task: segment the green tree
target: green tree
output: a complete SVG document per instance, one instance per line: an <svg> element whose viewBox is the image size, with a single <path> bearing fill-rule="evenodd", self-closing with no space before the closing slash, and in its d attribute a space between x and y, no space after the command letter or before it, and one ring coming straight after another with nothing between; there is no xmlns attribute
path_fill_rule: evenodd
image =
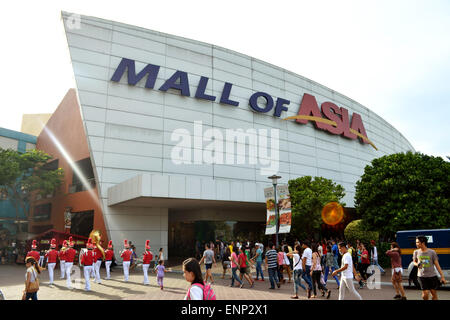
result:
<svg viewBox="0 0 450 320"><path fill-rule="evenodd" d="M406 152L394 154L375 159L366 167L363 175L356 185L355 204L356 209L363 220L363 224L367 230L379 231L382 237L386 239L392 239L394 234L400 230L438 228L444 228L450 226L450 163L445 162L442 158L430 156L419 153Z"/></svg>
<svg viewBox="0 0 450 320"><path fill-rule="evenodd" d="M366 231L362 225L362 220L354 220L347 225L344 231L345 239L353 244L356 244L356 240L359 240L363 243L368 247L370 243L371 240L378 242L379 234L378 232L374 231Z"/></svg>
<svg viewBox="0 0 450 320"><path fill-rule="evenodd" d="M63 179L64 173L61 168L54 170L49 170L44 166L52 157L40 150L32 150L25 153L20 153L14 150L8 149L7 150L0 148L0 192L8 198L16 209L16 218L17 220L21 211L25 212L29 221L29 213L27 209L26 204L30 202L32 193L36 193L45 196L54 192L61 184Z"/></svg>
<svg viewBox="0 0 450 320"><path fill-rule="evenodd" d="M291 199L292 213L292 229L291 233L301 239L309 238L313 237L315 233L320 232L322 222L321 213L323 206L330 202L339 202L345 195L344 188L340 185L335 183L331 180L321 177L306 176L289 181L289 190ZM339 203L344 206L346 203Z"/></svg>

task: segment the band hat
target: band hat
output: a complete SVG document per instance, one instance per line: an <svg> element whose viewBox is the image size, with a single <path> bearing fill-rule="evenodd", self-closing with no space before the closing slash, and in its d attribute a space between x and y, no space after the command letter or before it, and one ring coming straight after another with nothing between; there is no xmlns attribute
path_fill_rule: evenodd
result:
<svg viewBox="0 0 450 320"><path fill-rule="evenodd" d="M56 239L54 238L50 240L52 241L51 242L50 247L52 248L56 248Z"/></svg>
<svg viewBox="0 0 450 320"><path fill-rule="evenodd" d="M112 249L113 245L112 244L112 240L109 240L108 244L108 248L111 249Z"/></svg>
<svg viewBox="0 0 450 320"><path fill-rule="evenodd" d="M37 242L38 241L34 240L33 239L31 247L32 249L36 249L37 247Z"/></svg>

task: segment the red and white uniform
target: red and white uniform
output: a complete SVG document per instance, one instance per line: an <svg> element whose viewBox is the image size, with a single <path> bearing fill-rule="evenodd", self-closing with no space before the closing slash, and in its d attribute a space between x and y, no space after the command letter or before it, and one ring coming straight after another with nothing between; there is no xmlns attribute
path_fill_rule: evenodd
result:
<svg viewBox="0 0 450 320"><path fill-rule="evenodd" d="M130 262L132 254L132 251L127 248L126 248L124 252L121 255L121 256L123 260L123 266L124 278L125 282L127 282L129 277L129 272Z"/></svg>
<svg viewBox="0 0 450 320"><path fill-rule="evenodd" d="M58 252L57 250L51 249L45 254L45 258L47 258L47 263L55 263L57 262Z"/></svg>
<svg viewBox="0 0 450 320"><path fill-rule="evenodd" d="M71 289L71 271L73 266L73 262L76 255L76 250L72 248L70 248L66 250L65 255L65 266L66 282L67 288Z"/></svg>
<svg viewBox="0 0 450 320"><path fill-rule="evenodd" d="M70 248L66 250L65 255L65 259L66 263L70 262L73 263L77 252L75 249L71 248Z"/></svg>
<svg viewBox="0 0 450 320"><path fill-rule="evenodd" d="M58 256L60 261L60 265L61 275L60 279L64 279L65 273L65 248L59 251Z"/></svg>
<svg viewBox="0 0 450 320"><path fill-rule="evenodd" d="M49 283L50 285L53 284L54 276L54 269L56 265L58 255L58 251L54 249L50 249L45 255L45 258L47 258L47 266L49 273Z"/></svg>
<svg viewBox="0 0 450 320"><path fill-rule="evenodd" d="M130 249L126 249L121 255L121 258L122 256L124 263L125 261L130 262L132 254L132 251Z"/></svg>
<svg viewBox="0 0 450 320"><path fill-rule="evenodd" d="M149 284L148 274L148 270L151 262L153 258L153 255L151 251L150 250L146 250L143 254L143 265L144 279L144 283L145 285Z"/></svg>
<svg viewBox="0 0 450 320"><path fill-rule="evenodd" d="M109 249L105 251L105 260L108 261L112 261L112 259L114 255L114 251L110 249Z"/></svg>
<svg viewBox="0 0 450 320"><path fill-rule="evenodd" d="M93 270L94 256L93 250L89 250L83 254L81 258L81 263L83 264L85 283L85 289L86 291L90 291L90 276Z"/></svg>
<svg viewBox="0 0 450 320"><path fill-rule="evenodd" d="M95 282L100 284L101 283L100 274L100 269L103 258L103 255L101 251L96 247L94 250L94 264L95 278Z"/></svg>
<svg viewBox="0 0 450 320"><path fill-rule="evenodd" d="M32 250L28 252L26 256L27 257L31 256L32 257L37 261L35 262L39 262L40 258L40 256L39 252L35 250Z"/></svg>
<svg viewBox="0 0 450 320"><path fill-rule="evenodd" d="M112 260L114 256L114 251L111 249L107 249L105 252L105 264L106 274L107 272L106 280L109 280L110 278L110 267L112 263Z"/></svg>
<svg viewBox="0 0 450 320"><path fill-rule="evenodd" d="M92 266L94 262L94 255L92 250L89 250L83 254L81 258L81 262L83 265L84 266Z"/></svg>
<svg viewBox="0 0 450 320"><path fill-rule="evenodd" d="M94 256L94 262L98 262L96 261L101 260L103 259L103 255L101 251L97 247L93 250Z"/></svg>
<svg viewBox="0 0 450 320"><path fill-rule="evenodd" d="M153 255L151 251L145 251L143 254L143 264L150 264L150 263L153 259Z"/></svg>

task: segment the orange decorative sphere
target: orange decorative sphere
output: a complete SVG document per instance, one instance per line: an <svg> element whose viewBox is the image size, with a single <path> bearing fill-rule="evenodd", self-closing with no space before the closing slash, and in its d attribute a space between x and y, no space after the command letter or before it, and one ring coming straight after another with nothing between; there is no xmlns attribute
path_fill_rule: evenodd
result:
<svg viewBox="0 0 450 320"><path fill-rule="evenodd" d="M343 208L339 203L335 202L330 202L323 207L322 212L322 220L328 225L334 226L342 221L344 216L344 212Z"/></svg>

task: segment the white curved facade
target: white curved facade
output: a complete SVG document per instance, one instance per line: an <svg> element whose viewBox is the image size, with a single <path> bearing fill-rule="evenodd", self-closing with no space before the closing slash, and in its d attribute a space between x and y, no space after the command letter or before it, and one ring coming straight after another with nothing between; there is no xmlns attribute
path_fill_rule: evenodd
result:
<svg viewBox="0 0 450 320"><path fill-rule="evenodd" d="M133 243L143 247L145 240L149 238L155 247L167 248L169 233L169 208L183 208L195 211L201 205L203 211L194 214L220 219L221 215L236 215L236 208L229 203L238 203L242 207L256 203L265 203L263 189L270 185L267 174L261 174L261 164L175 164L170 155L176 142L170 140L174 130L184 129L194 133L194 121L202 121L203 130L214 128L223 132L227 129L279 129L279 169L275 172L282 177L281 183L306 175L319 176L331 179L345 187L346 195L343 200L347 206L353 206L354 188L366 166L372 159L388 154L414 150L410 143L392 126L369 109L346 97L315 82L257 59L213 45L106 20L82 16L62 13L84 122L103 205L104 217L110 239L119 244L125 238L133 238ZM314 96L319 106L325 101L349 110L350 119L354 113L360 114L368 137L379 150L374 149L371 145L316 129L313 123L301 124L283 118L297 115L304 93ZM149 64L161 66L153 89L145 88L146 77L134 85L128 84L126 72L117 83L110 80L123 58L134 60L137 73ZM275 117L272 111L265 113L256 112L249 107L249 98L256 92L266 92L275 99L282 98L291 101L279 117ZM189 81L190 96L182 96L178 90L158 90L177 70L187 72ZM217 97L214 102L194 97L201 77L209 78L205 94ZM219 102L225 83L232 83L230 100L240 102L237 107ZM265 221L265 209L258 215L240 216L251 221Z"/></svg>

